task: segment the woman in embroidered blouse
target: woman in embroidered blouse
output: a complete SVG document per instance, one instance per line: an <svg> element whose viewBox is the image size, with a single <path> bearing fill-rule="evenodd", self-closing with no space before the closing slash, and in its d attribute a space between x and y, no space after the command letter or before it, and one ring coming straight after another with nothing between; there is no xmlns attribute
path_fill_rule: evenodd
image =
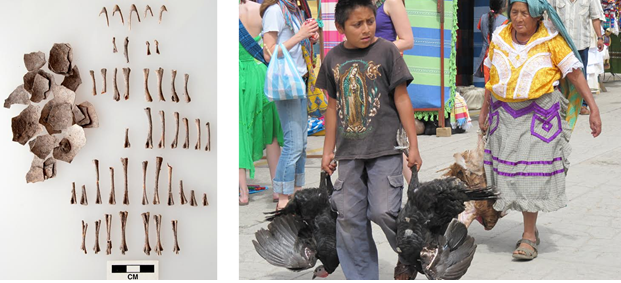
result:
<svg viewBox="0 0 621 283"><path fill-rule="evenodd" d="M565 179L569 164L567 158L571 150L569 139L583 98L592 107L589 122L593 137L597 137L601 132L601 121L598 108L582 73L583 65L573 43L553 8L544 0L510 0L509 9L510 22L495 31L485 64L490 70L490 79L486 84L485 100L479 119L481 130L489 130L484 162L488 185L497 186L501 196L494 206L497 211L515 210L523 212L524 232L513 253L514 259L531 260L537 256L539 240L536 224L538 211L554 211L566 206ZM551 21L542 21L542 13L546 10ZM559 86L569 97L559 92Z"/></svg>

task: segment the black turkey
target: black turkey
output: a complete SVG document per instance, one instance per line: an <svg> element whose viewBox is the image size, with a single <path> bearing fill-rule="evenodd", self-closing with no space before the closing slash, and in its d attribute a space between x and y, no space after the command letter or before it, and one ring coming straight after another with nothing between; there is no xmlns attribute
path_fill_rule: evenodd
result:
<svg viewBox="0 0 621 283"><path fill-rule="evenodd" d="M282 210L270 212L267 220L271 221L267 229L261 229L255 233L256 240L252 240L256 250L266 261L273 265L280 266L295 271L305 270L314 267L318 258L323 264L315 269L313 277L326 277L338 267L339 261L336 249L336 212L331 209L330 202L330 197L333 191L333 187L330 177L327 173L321 172L320 188L310 188L297 191L294 196Z"/></svg>

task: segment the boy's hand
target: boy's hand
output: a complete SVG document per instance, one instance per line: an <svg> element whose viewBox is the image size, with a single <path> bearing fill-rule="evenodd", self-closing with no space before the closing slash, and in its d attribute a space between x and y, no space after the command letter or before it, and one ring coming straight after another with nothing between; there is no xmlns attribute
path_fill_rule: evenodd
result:
<svg viewBox="0 0 621 283"><path fill-rule="evenodd" d="M422 166L422 160L420 156L419 152L417 148L410 148L408 152L408 167L411 168L415 165L416 165L417 169L418 172Z"/></svg>
<svg viewBox="0 0 621 283"><path fill-rule="evenodd" d="M324 154L322 158L321 166L322 170L326 172L330 175L332 175L334 171L335 171L337 166L336 162L334 162L334 153L330 153L329 155Z"/></svg>

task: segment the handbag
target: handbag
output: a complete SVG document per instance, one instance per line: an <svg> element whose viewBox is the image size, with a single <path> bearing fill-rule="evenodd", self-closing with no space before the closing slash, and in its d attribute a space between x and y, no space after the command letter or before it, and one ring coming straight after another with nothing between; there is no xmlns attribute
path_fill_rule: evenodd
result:
<svg viewBox="0 0 621 283"><path fill-rule="evenodd" d="M308 71L307 96L308 97L307 104L307 109L308 115L314 118L318 118L323 116L327 110L328 104L327 98L324 92L320 89L315 87L316 81L316 76L310 56L311 57L309 53L303 45L302 48L303 56L307 66Z"/></svg>
<svg viewBox="0 0 621 283"><path fill-rule="evenodd" d="M288 51L282 44L278 44L275 48L269 64L267 70L264 88L264 92L269 101L276 101L297 99L301 99L306 97L304 80L302 78L299 74L295 65ZM284 56L280 57L279 58L278 53L279 45Z"/></svg>

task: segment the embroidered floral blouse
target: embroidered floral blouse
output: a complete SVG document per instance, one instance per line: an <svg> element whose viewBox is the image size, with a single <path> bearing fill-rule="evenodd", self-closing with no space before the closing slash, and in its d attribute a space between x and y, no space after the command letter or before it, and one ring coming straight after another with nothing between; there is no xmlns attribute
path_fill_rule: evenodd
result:
<svg viewBox="0 0 621 283"><path fill-rule="evenodd" d="M536 32L524 46L513 42L512 35L513 31L512 23L499 27L495 32L489 50L488 56L484 64L490 68L490 79L486 84L486 88L499 100L507 102L515 102L538 98L545 94L553 92L559 80L575 69L583 67L561 35L560 36L552 23L548 21L543 21Z"/></svg>

